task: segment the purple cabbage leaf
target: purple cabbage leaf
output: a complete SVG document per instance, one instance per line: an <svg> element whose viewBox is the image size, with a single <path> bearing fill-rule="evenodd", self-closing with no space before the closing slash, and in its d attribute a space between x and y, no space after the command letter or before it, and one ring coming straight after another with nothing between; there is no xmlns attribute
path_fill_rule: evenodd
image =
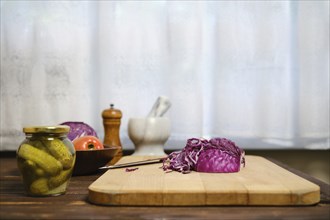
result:
<svg viewBox="0 0 330 220"><path fill-rule="evenodd" d="M188 173L192 171L212 173L226 173L239 172L241 167L241 166L245 166L245 157L244 159L245 152L240 148L232 141L228 139L224 138L213 138L209 140L196 138L192 138L187 140L186 146L180 151L177 151L170 153L166 159L163 163L163 167L164 171L177 171L183 173Z"/></svg>
<svg viewBox="0 0 330 220"><path fill-rule="evenodd" d="M82 122L78 122L68 121L69 122L64 122L59 125L66 125L70 127L70 130L68 134L68 138L72 141L76 139L77 138L84 136L93 136L98 137L96 132L91 126L87 124Z"/></svg>

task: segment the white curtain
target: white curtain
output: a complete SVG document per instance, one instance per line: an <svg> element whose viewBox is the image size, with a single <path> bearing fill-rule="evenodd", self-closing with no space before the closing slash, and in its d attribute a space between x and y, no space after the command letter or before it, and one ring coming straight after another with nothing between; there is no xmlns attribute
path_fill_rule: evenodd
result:
<svg viewBox="0 0 330 220"><path fill-rule="evenodd" d="M228 137L245 149L268 148L300 148L329 149L329 1L40 1L1 1L1 150L15 150L24 138L22 127L30 125L52 125L67 121L83 121L95 128L100 138L104 135L101 112L112 103L124 113L120 133L124 149L134 148L127 134L127 122L130 117L143 117L147 115L158 96L163 95L170 97L172 106L165 116L171 119L171 135L165 149L178 149L183 147L188 137Z"/></svg>

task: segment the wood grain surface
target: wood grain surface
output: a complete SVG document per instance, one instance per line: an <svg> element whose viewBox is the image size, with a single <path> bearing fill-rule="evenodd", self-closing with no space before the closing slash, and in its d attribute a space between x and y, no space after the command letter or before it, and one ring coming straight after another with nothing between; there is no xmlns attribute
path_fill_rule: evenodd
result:
<svg viewBox="0 0 330 220"><path fill-rule="evenodd" d="M248 155L246 158L246 167L242 168L240 172L236 173L204 173L192 172L188 174L183 174L176 172L165 173L161 168L161 164L154 164L139 166L137 170L132 172L126 172L124 168L109 170L89 186L89 201L95 204L106 205L137 205L160 206L204 206L227 205L309 205L318 203L320 200L320 187L312 182L298 176L262 157ZM145 159L149 159L149 157L126 156L119 161L119 163L131 162Z"/></svg>
<svg viewBox="0 0 330 220"><path fill-rule="evenodd" d="M118 220L123 219L145 220L158 219L198 219L202 220L211 219L243 219L248 220L263 219L310 220L320 219L327 220L330 218L330 196L329 185L306 174L273 160L269 158L271 161L320 186L321 190L321 201L315 205L307 206L206 206L183 206L179 207L173 206L103 206L91 204L88 200L88 186L102 175L105 172L96 173L92 175L80 176L76 176L72 177L66 194L58 197L30 197L25 194L23 184L16 163L15 152L7 154L0 153L0 219L85 219L114 219Z"/></svg>

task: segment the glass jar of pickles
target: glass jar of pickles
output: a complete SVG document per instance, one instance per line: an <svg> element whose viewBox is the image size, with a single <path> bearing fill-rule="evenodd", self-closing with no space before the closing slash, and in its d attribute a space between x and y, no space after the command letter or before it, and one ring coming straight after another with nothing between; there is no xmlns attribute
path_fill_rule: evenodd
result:
<svg viewBox="0 0 330 220"><path fill-rule="evenodd" d="M22 176L27 193L32 196L54 196L63 194L66 192L67 186L71 177L75 161L75 150L73 144L67 137L67 135L70 129L68 126L35 126L33 127L24 127L23 131L26 135L26 139L21 143L17 151L17 164Z"/></svg>

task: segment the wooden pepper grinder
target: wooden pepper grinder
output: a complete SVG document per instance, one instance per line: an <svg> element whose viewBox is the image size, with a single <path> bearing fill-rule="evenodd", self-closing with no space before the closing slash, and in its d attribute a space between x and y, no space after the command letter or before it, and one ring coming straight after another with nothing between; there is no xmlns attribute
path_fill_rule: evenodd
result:
<svg viewBox="0 0 330 220"><path fill-rule="evenodd" d="M103 111L102 114L104 129L105 133L104 134L104 139L103 143L106 145L113 146L119 146L120 148L117 152L114 157L111 161L110 164L112 165L116 163L123 155L122 146L120 141L120 137L119 133L122 115L121 111L117 109L114 109L114 104L110 104L110 108Z"/></svg>

